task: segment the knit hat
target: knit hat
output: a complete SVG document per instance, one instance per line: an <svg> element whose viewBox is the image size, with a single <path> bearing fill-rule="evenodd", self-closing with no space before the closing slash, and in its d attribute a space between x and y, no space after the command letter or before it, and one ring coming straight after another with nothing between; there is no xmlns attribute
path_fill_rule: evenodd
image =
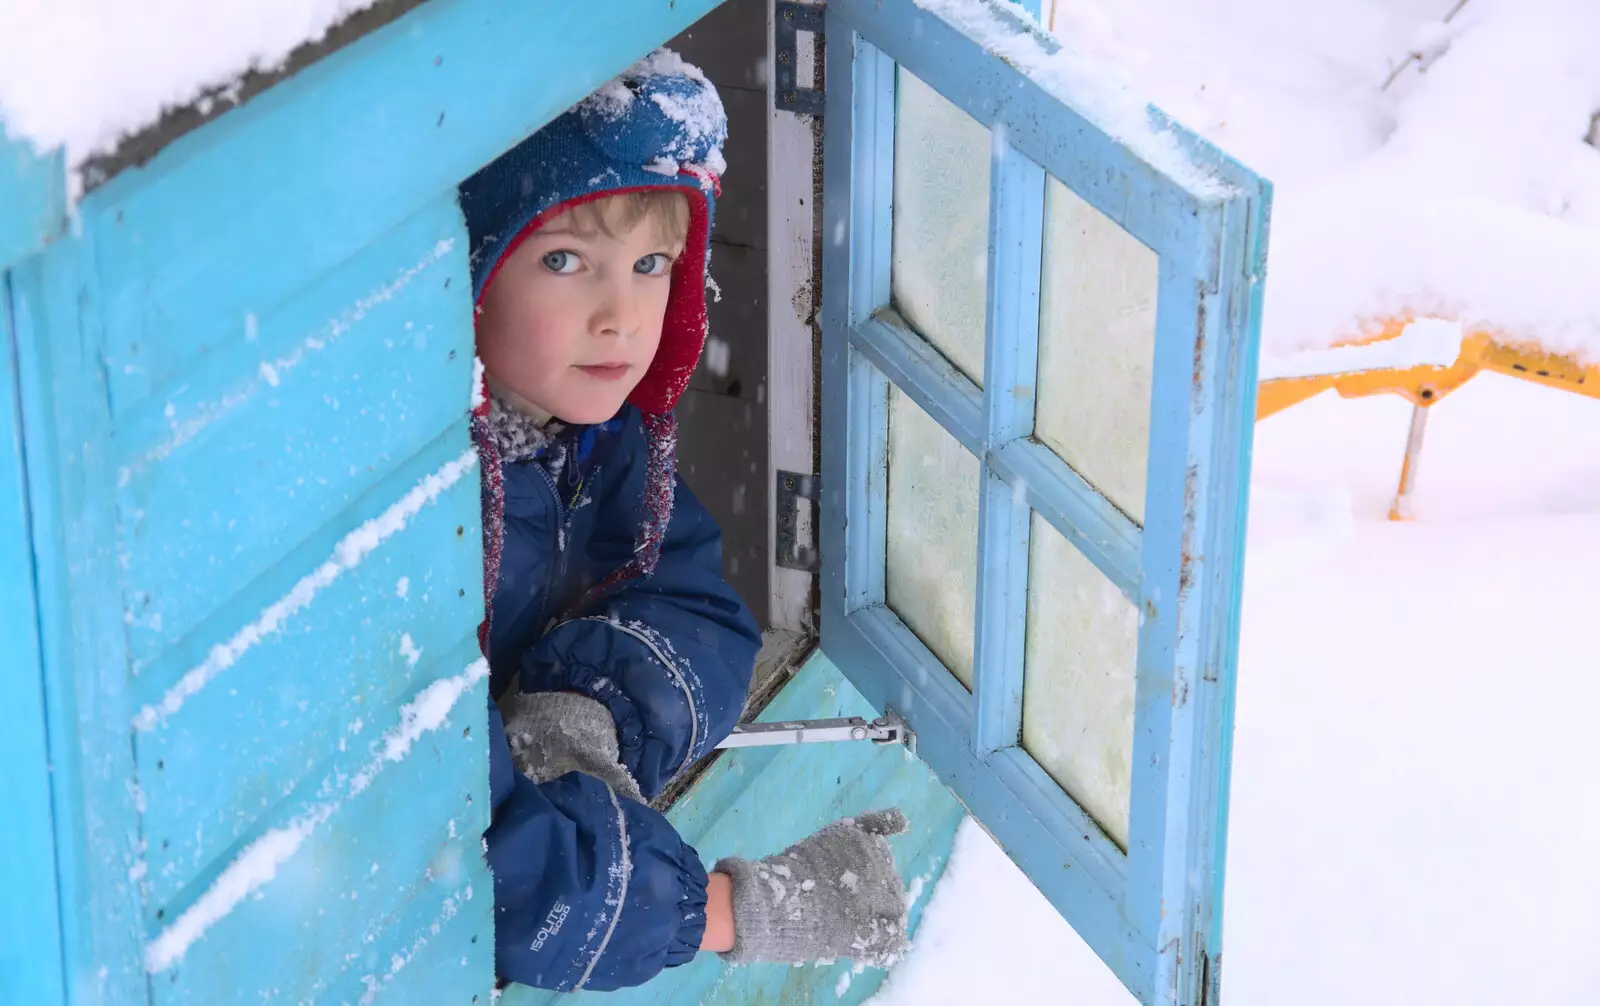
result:
<svg viewBox="0 0 1600 1006"><path fill-rule="evenodd" d="M675 479L676 424L672 412L697 366L707 333L706 294L711 224L722 173L726 118L719 96L703 73L667 49L657 49L468 179L459 189L470 240L474 302L476 306L510 254L546 221L574 206L607 196L646 191L681 191L687 199L689 218L684 251L673 267L660 342L651 365L626 400L641 411L649 449L643 516L632 560L592 587L580 606L620 583L653 573L672 510ZM503 531L503 489L499 455L487 430L488 403L484 400L475 411L474 432L482 455L485 503L484 539L486 600L491 602L497 582ZM480 636L487 643L487 620Z"/></svg>

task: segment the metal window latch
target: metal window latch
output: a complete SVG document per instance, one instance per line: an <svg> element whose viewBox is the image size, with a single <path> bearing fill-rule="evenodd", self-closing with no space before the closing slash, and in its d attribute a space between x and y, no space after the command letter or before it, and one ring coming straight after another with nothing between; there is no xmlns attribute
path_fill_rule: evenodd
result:
<svg viewBox="0 0 1600 1006"><path fill-rule="evenodd" d="M798 80L799 60L797 33L807 31L820 41L825 35L824 4L801 3L777 0L774 13L774 50L776 62L773 97L775 107L780 110L820 117L824 114L825 92L820 89L801 87Z"/></svg>
<svg viewBox="0 0 1600 1006"><path fill-rule="evenodd" d="M878 744L904 744L915 751L915 736L900 715L890 710L883 716L871 721L858 717L806 720L792 720L743 724L735 727L731 735L717 746L721 749L846 741L871 741Z"/></svg>

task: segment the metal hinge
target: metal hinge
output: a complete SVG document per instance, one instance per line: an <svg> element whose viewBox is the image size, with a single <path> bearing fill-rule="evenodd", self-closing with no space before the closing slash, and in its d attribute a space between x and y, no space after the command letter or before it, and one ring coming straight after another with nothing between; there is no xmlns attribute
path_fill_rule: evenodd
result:
<svg viewBox="0 0 1600 1006"><path fill-rule="evenodd" d="M815 573L818 568L818 556L814 545L816 534L816 503L820 497L820 477L815 475L779 470L776 474L775 518L777 523L775 564L780 567ZM802 522L801 499L811 501L810 520ZM811 545L801 545L801 523L809 525Z"/></svg>
<svg viewBox="0 0 1600 1006"><path fill-rule="evenodd" d="M883 716L870 722L860 717L807 720L794 720L745 724L735 727L731 735L717 746L723 749L732 748L846 741L870 741L880 744L904 744L915 751L915 736L901 717L891 709Z"/></svg>
<svg viewBox="0 0 1600 1006"><path fill-rule="evenodd" d="M825 5L780 1L775 4L774 29L775 74L774 107L780 110L820 117L824 114L825 92L821 89L801 87L798 77L799 71L798 32L811 33L819 42L825 38Z"/></svg>

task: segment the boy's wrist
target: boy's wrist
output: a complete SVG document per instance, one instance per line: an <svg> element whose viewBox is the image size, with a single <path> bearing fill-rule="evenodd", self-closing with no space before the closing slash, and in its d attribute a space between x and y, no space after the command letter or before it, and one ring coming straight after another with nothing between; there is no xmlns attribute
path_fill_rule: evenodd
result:
<svg viewBox="0 0 1600 1006"><path fill-rule="evenodd" d="M733 949L736 939L733 906L732 879L727 873L713 873L707 876L706 924L700 947L700 951L725 953Z"/></svg>

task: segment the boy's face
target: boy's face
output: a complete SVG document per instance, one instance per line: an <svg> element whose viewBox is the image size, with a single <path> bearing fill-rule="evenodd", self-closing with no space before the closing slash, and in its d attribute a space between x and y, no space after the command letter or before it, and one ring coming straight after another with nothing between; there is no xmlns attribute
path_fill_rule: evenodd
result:
<svg viewBox="0 0 1600 1006"><path fill-rule="evenodd" d="M562 211L525 239L504 262L483 296L477 327L477 350L490 377L557 419L576 424L601 423L613 417L649 368L660 341L673 264L683 251L682 241L670 241L656 216L620 224L608 198L583 209ZM607 226L592 226L598 211Z"/></svg>

